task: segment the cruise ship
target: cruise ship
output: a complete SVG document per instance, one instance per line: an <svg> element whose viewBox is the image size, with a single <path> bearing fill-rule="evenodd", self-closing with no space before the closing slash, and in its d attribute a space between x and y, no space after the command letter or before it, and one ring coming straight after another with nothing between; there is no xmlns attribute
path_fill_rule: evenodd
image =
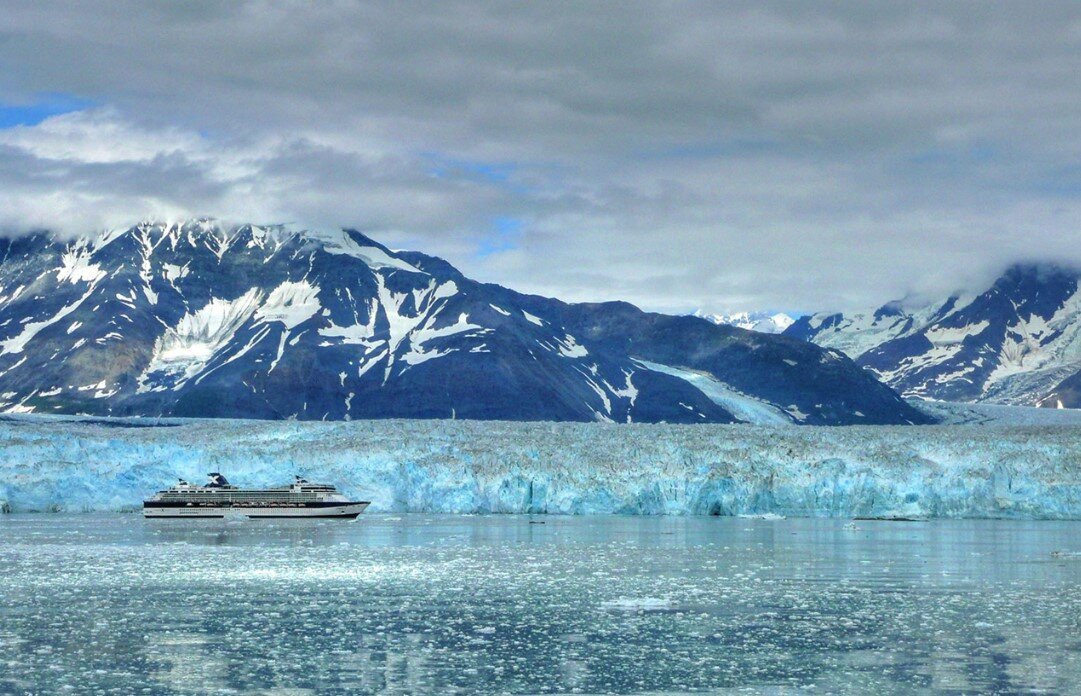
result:
<svg viewBox="0 0 1081 696"><path fill-rule="evenodd" d="M312 483L298 476L292 485L262 489L246 489L231 485L221 473L208 473L209 481L206 485L195 485L181 479L178 484L157 493L143 503L144 518L222 518L228 516L242 516L254 519L277 518L305 519L316 518L337 518L354 519L366 509L370 503L366 501L352 501L340 493L332 485Z"/></svg>

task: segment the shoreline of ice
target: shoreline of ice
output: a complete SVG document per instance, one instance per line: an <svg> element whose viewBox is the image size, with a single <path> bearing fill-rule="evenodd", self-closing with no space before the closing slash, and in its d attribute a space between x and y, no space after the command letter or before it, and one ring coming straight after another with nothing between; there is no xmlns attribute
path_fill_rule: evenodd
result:
<svg viewBox="0 0 1081 696"><path fill-rule="evenodd" d="M372 501L372 512L757 515L851 517L1081 519L1081 426L989 425L812 427L627 425L461 421L361 421L332 423L202 420L97 419L20 416L0 419L0 505L12 511L113 511L137 509L145 496L181 477L202 481L208 471L222 471L240 485L284 484L296 473L338 485L345 493Z"/></svg>

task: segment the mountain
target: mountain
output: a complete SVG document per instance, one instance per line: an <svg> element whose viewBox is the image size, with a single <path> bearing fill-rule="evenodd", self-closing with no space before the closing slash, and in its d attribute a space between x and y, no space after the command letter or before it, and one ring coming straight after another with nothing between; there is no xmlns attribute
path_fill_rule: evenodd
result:
<svg viewBox="0 0 1081 696"><path fill-rule="evenodd" d="M872 312L851 314L819 314L799 319L784 334L843 351L906 396L941 400L1075 408L1081 408L1081 271L1046 264L1013 265L983 291L969 296L953 295L937 301L908 307L904 302L889 303Z"/></svg>
<svg viewBox="0 0 1081 696"><path fill-rule="evenodd" d="M355 231L311 231L279 226L225 226L209 219L172 224L148 222L95 237L66 241L45 233L0 240L0 411L68 414L231 417L272 419L437 418L698 423L742 420L815 424L927 422L927 418L841 354L794 339L754 333L693 318L650 314L625 303L569 304L469 280L444 260L414 252L394 252Z"/></svg>
<svg viewBox="0 0 1081 696"><path fill-rule="evenodd" d="M729 314L722 314L710 313L699 310L694 312L693 316L701 317L717 325L726 325L759 332L773 334L782 333L796 321L790 316L784 313L754 312L741 312Z"/></svg>

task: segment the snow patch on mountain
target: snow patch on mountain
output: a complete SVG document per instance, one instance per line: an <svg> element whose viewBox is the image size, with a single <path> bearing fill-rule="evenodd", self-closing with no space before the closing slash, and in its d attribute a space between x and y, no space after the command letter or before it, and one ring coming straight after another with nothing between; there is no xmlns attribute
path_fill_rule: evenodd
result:
<svg viewBox="0 0 1081 696"><path fill-rule="evenodd" d="M264 322L279 321L290 331L317 314L322 308L318 298L319 288L303 280L298 282L287 281L274 288L255 313L255 319Z"/></svg>
<svg viewBox="0 0 1081 696"><path fill-rule="evenodd" d="M545 322L538 317L522 309L522 313L527 321L534 324L538 326L543 326Z"/></svg>
<svg viewBox="0 0 1081 696"><path fill-rule="evenodd" d="M357 321L356 323L345 326L339 326L332 323L328 326L319 329L319 335L329 338L339 338L342 343L369 346L374 345L372 340L376 333L375 327L378 314L378 302L374 297L367 305L367 320L363 322Z"/></svg>
<svg viewBox="0 0 1081 696"><path fill-rule="evenodd" d="M87 282L93 283L104 277L105 273L99 265L92 263L92 249L86 241L83 240L72 245L61 256L61 266L57 273L57 281L62 282L78 283Z"/></svg>
<svg viewBox="0 0 1081 696"><path fill-rule="evenodd" d="M589 352L585 347L578 343L574 336L566 334L563 339L557 339L560 354L565 357L570 358L582 358L588 356Z"/></svg>
<svg viewBox="0 0 1081 696"><path fill-rule="evenodd" d="M1019 320L1008 328L1000 350L998 364L987 379L988 393L994 395L1000 394L1008 399L1011 382L1018 382L1013 391L1026 391L1039 390L1039 383L1058 382L1081 370L1081 290L1077 290L1048 320L1034 314Z"/></svg>
<svg viewBox="0 0 1081 696"><path fill-rule="evenodd" d="M261 292L254 288L235 300L212 298L207 305L192 313L185 314L175 327L169 327L156 343L151 361L139 380L139 392L158 391L177 386L199 374L216 354L232 341L238 329L261 309Z"/></svg>
<svg viewBox="0 0 1081 696"><path fill-rule="evenodd" d="M52 316L40 321L30 321L24 324L22 329L18 334L0 342L0 355L22 352L28 343L43 330L61 321L77 309L94 293L96 283L92 282L90 286L82 296L73 302L62 307Z"/></svg>
<svg viewBox="0 0 1081 696"><path fill-rule="evenodd" d="M702 310L696 310L693 315L707 320L719 325L728 325L743 329L772 334L780 334L795 321L792 317L785 313L755 312L739 312L728 314L709 313Z"/></svg>
<svg viewBox="0 0 1081 696"><path fill-rule="evenodd" d="M436 319L437 315L430 315L425 323L419 328L411 332L409 337L410 349L401 359L410 366L414 366L432 359L442 357L457 350L457 348L440 348L426 349L425 344L435 340L473 331L479 332L474 335L483 335L487 330L480 326L469 322L468 315L463 313L458 318L455 323L435 328Z"/></svg>
<svg viewBox="0 0 1081 696"><path fill-rule="evenodd" d="M389 254L375 245L358 243L354 237L346 230L305 230L301 233L307 237L318 240L322 245L323 250L330 254L347 255L361 260L374 269L387 268L422 274L421 270L406 262Z"/></svg>

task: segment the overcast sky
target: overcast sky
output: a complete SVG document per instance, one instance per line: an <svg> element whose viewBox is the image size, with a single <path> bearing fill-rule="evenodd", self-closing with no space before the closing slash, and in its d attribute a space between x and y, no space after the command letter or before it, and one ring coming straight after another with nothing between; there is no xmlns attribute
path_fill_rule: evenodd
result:
<svg viewBox="0 0 1081 696"><path fill-rule="evenodd" d="M0 228L16 231L38 226L83 233L148 217L214 216L231 220L355 227L388 244L441 255L475 278L569 300L623 299L660 311L771 309L806 311L863 307L910 293L944 291L984 279L1016 259L1081 262L1081 3L706 2L498 3L77 2L0 2Z"/></svg>

